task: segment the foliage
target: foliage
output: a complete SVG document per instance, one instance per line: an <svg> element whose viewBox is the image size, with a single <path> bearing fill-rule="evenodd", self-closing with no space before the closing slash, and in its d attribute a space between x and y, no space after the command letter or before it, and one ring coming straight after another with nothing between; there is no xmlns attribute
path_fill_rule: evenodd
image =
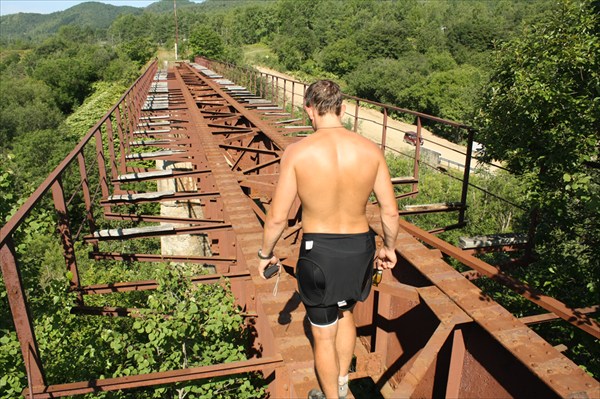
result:
<svg viewBox="0 0 600 399"><path fill-rule="evenodd" d="M91 91L91 84L102 77L102 72L106 67L117 55L110 49L93 44L83 43L77 36L69 35L67 29L61 29L59 36L47 42L36 51L37 55L47 54L47 56L40 58L36 63L32 73L33 77L45 83L52 89L52 93L59 108L65 113L72 111L76 106L80 105Z"/></svg>
<svg viewBox="0 0 600 399"><path fill-rule="evenodd" d="M14 138L25 134L31 130L39 130L56 128L64 118L53 98L50 87L40 81L30 78L5 77L0 85L0 96L2 100L0 104L0 149L6 150L12 147L12 143Z"/></svg>
<svg viewBox="0 0 600 399"><path fill-rule="evenodd" d="M16 198L28 195L30 185L38 183L55 167L74 146L76 142L107 110L121 94L125 85L129 85L139 75L139 66L126 55L121 55L108 47L97 43L92 30L75 26L62 26L58 33L29 49L22 51L10 51L8 57L2 60L2 81L0 92L3 100L0 104L0 149L7 168L11 170L13 183L12 194ZM85 128L75 136L63 124L65 116L81 104L88 94L95 90L94 83L101 79L108 79L118 85L110 100L92 106L102 106L88 122ZM150 54L146 51L143 56L137 58L138 63L146 62Z"/></svg>
<svg viewBox="0 0 600 399"><path fill-rule="evenodd" d="M526 188L526 198L532 209L533 223L537 228L535 239L538 257L529 279L534 278L547 287L547 291L574 304L596 302L600 269L600 221L597 210L600 206L600 177L597 165L598 161L600 104L598 100L598 83L600 79L600 40L598 35L600 23L597 4L590 1L565 1L561 10L535 25L520 38L513 39L498 52L496 69L491 79L479 121L486 146L487 157L503 160L509 168L521 176ZM563 274L579 286L577 290L568 281L560 282L550 271L556 265L576 268Z"/></svg>
<svg viewBox="0 0 600 399"><path fill-rule="evenodd" d="M0 154L0 223L3 225L16 211L19 206L25 201L26 196L19 196L19 192L14 189L16 185L16 180L15 173L9 165L13 157L12 155L6 155ZM28 193L33 191L33 185L29 182L24 182L24 187L22 187L22 192Z"/></svg>
<svg viewBox="0 0 600 399"><path fill-rule="evenodd" d="M452 3L442 2L346 0L342 8L338 0L299 1L279 0L269 2L245 0L209 0L199 3L181 0L177 4L178 18L179 52L186 59L198 54L236 63L241 60L240 46L265 42L276 55L278 65L290 71L301 72L311 77L328 76L345 79L344 86L364 88L374 95L370 99L381 102L391 102L404 108L415 107L422 112L439 112L435 116L469 122L474 109L468 100L488 72L490 52L498 43L509 39L519 26L529 23L553 5L551 0ZM107 33L110 43L118 47L121 54L137 61L144 58L158 46L173 47L174 41L173 3L169 0L153 2L141 15L138 9L116 8L123 12L111 14L114 21L106 31L107 23L99 32L97 24L79 24L88 27L100 38ZM385 68L379 60L399 60L398 66L410 72L413 58L433 58L436 54L449 54L458 70L430 78L426 83L404 73L395 74L396 63L390 61ZM392 87L384 90L377 88L388 82L375 82L369 77L361 78L374 64L385 75L396 75L401 82L392 82ZM458 93L461 105L453 108L452 104L432 104L434 93ZM85 3L62 13L89 12ZM264 57L267 66L276 67L274 59ZM70 98L61 98L59 103L74 103ZM423 80L439 69L426 71ZM467 77L467 86L462 90L463 76Z"/></svg>
<svg viewBox="0 0 600 399"><path fill-rule="evenodd" d="M239 36L242 44L252 44L267 41L271 38L275 29L275 10L264 3L259 3L258 5L245 7L240 10L233 22L233 27Z"/></svg>
<svg viewBox="0 0 600 399"><path fill-rule="evenodd" d="M350 72L355 70L366 58L366 54L364 54L361 48L357 46L356 40L349 38L343 38L334 42L323 48L319 54L315 57L320 63L325 71L333 73L339 76L343 76Z"/></svg>
<svg viewBox="0 0 600 399"><path fill-rule="evenodd" d="M50 249L52 240L45 253L56 258L35 260L33 255L42 249L39 245L40 236L35 232L30 243L18 251L34 251L30 254L22 253L21 263L28 265L26 282L29 287L40 287L44 295L31 296L36 334L48 381L52 384L96 378L117 377L244 360L249 331L243 328L243 320L226 281L215 284L191 285L190 268L163 265L154 273L160 288L150 294L139 298L137 317L113 318L93 316L78 316L70 313L75 294L66 294L64 274L56 271L45 275L42 264L64 264L58 248ZM253 374L216 378L155 388L94 394L89 397L124 398L162 398L166 397L213 398L259 398L265 396L263 382ZM0 325L1 336L0 363L4 376L0 381L0 398L12 398L27 386L17 340L9 325ZM90 298L88 305L102 305L102 298ZM0 288L0 298L5 300L6 292ZM113 273L119 273L120 265L116 264Z"/></svg>
<svg viewBox="0 0 600 399"><path fill-rule="evenodd" d="M272 52L268 46L262 43L257 43L252 45L244 46L243 53L243 63L251 66L254 65L260 65L272 68L275 68L279 66L276 55Z"/></svg>
<svg viewBox="0 0 600 399"><path fill-rule="evenodd" d="M160 13L173 13L174 7L174 2L170 0L159 0L152 3L145 8L145 12ZM178 11L190 7L195 7L197 4L189 0L177 0L176 5Z"/></svg>
<svg viewBox="0 0 600 399"><path fill-rule="evenodd" d="M47 129L45 130L36 130L20 136L14 140L13 156L12 163L15 169L19 171L16 181L18 186L25 181L30 183L36 186L40 184L45 178L66 156L77 144L77 138L67 134L65 129L55 130ZM62 139L56 140L57 134ZM44 159L44 163L39 161Z"/></svg>
<svg viewBox="0 0 600 399"><path fill-rule="evenodd" d="M216 32L205 25L197 25L191 33L189 40L189 46L193 56L202 56L211 59L224 60L225 50L223 42L220 36Z"/></svg>
<svg viewBox="0 0 600 399"><path fill-rule="evenodd" d="M471 65L457 65L453 58L447 53L428 54L409 53L399 59L383 58L365 61L346 77L349 93L359 97L391 104L401 105L406 108L419 110L430 115L443 115L447 118L457 121L469 121L474 112L475 102L479 90L485 81L485 76L481 70ZM452 131L446 131L438 126L435 131L436 134L459 143L464 138L454 136Z"/></svg>
<svg viewBox="0 0 600 399"><path fill-rule="evenodd" d="M65 120L65 124L69 130L69 134L80 138L84 136L98 121L102 117L115 105L127 88L121 84L102 81L92 84L93 92L84 102L80 107Z"/></svg>
<svg viewBox="0 0 600 399"><path fill-rule="evenodd" d="M418 109L429 115L441 115L450 120L466 123L473 118L476 99L485 81L485 77L481 70L471 65L462 65L451 69L433 72L425 79L414 85L403 93L402 102L408 105L409 109ZM466 136L457 136L455 130L448 128L438 127L434 130L436 135L458 143L466 141Z"/></svg>
<svg viewBox="0 0 600 399"><path fill-rule="evenodd" d="M127 57L137 63L139 67L143 66L148 60L152 58L156 51L156 46L149 39L141 38L135 38L130 40L123 42L118 46L118 51L122 53Z"/></svg>
<svg viewBox="0 0 600 399"><path fill-rule="evenodd" d="M471 236L485 234L519 232L522 228L521 222L524 216L523 210L516 205L520 205L522 190L518 179L505 172L490 173L483 170L479 170L470 176L470 185L467 200L467 210L466 215L468 223L465 227L459 230L451 230L441 234L441 238L456 245L460 236ZM401 200L399 204L401 208L406 205L454 202L460 201L462 186L462 175L452 170L445 173L422 164L419 175L419 195L415 198L408 197ZM451 225L457 222L457 213L433 213L404 217L409 221L427 230ZM412 165L412 159L389 155L386 160L392 176L403 176L411 173ZM397 195L408 190L396 187Z"/></svg>
<svg viewBox="0 0 600 399"><path fill-rule="evenodd" d="M488 74L490 53L500 43L509 39L519 28L544 13L555 3L550 0L485 2L442 2L346 0L341 8L339 0L297 1L287 0L265 1L211 0L199 4L182 0L177 3L178 17L179 54L191 60L196 54L236 63L242 61L240 46L265 43L277 59L263 57L265 65L307 75L312 79L322 76L333 77L351 90L351 94L367 93L370 100L389 103L445 118L469 123L474 113L473 94ZM172 0L160 0L148 6L144 12L122 12L114 15L114 21L106 31L110 43L117 47L120 55L141 63L158 45L173 49L175 34ZM70 98L63 93L58 102L63 110L82 99ZM439 53L454 66L441 68L433 61ZM120 57L109 69L111 76L122 62ZM101 38L105 31L99 32L94 25L89 24L95 35ZM415 75L415 65L425 63L429 64ZM463 137L454 137L446 132L437 132L459 142ZM444 99L437 99L436 94L445 94ZM76 10L85 10L84 4ZM450 101L456 95L458 102Z"/></svg>

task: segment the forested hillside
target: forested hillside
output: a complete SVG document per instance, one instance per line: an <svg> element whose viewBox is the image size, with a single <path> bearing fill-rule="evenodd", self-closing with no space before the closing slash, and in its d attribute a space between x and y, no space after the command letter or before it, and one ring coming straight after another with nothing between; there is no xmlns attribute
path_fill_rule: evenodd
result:
<svg viewBox="0 0 600 399"><path fill-rule="evenodd" d="M177 0L179 54L187 58L200 55L240 65L262 65L291 73L305 81L325 76L341 83L346 93L473 125L477 133L476 140L485 144L485 158L500 161L511 171L490 176L482 173L472 178L476 185L496 192L519 207L511 208L474 189L470 195L468 214L474 223L443 237L454 244L460 234L526 231L537 249L527 255L525 263L510 263L509 273L576 308L598 304L600 284L600 159L600 4L591 0L472 1L368 0L271 1L207 0L201 4ZM174 54L175 26L172 0L161 0L144 9L87 3L51 15L19 14L0 17L0 219L3 224L135 78L159 48ZM165 364L170 367L181 361L175 338L189 333L182 325L187 316L204 324L201 313L190 316L181 311L172 321L156 320L160 328L173 339L165 344L174 356L144 358L154 342L134 321L82 320L69 314L70 299L65 296L64 262L56 243L48 241L54 210L49 210L21 232L28 243L18 251L24 265L24 279L43 296L32 304L43 349L52 354L48 373L52 381L86 378L87 374L102 373L105 362L112 364L106 375L125 375ZM0 398L13 398L27 383L8 308L4 286L0 284ZM600 374L599 342L562 321L534 327L551 343L567 345L567 355L598 378ZM260 396L262 383L253 377L242 380L213 381L206 386L180 386L163 390L108 394L104 397L165 397L179 390L197 398L214 388L228 398L228 387L244 386L243 397ZM177 310L177 304L168 301L171 293L201 301L200 294L187 286L169 287L168 280L184 281L188 271L164 269L138 278L158 278L166 284L151 303L144 295L132 299L132 306ZM435 171L423 168L418 202L443 202L459 188ZM517 316L539 313L539 307L483 278L476 283ZM244 338L235 309L227 320L230 329L210 344L225 348L220 357L243 358L239 345ZM443 214L410 219L426 229L451 223ZM130 341L141 343L133 357L118 357L120 346ZM91 281L117 275L107 269L102 276L82 265L82 271ZM230 304L226 289L203 294ZM485 260L495 265L506 265L509 259L496 253ZM95 330L111 330L94 343L85 338ZM81 368L85 358L101 351L109 353ZM443 130L433 132L459 143L465 139ZM401 159L390 159L390 168L400 168ZM204 363L215 358L202 358L199 347L196 360ZM66 339L76 353L63 351ZM139 273L133 263L127 273Z"/></svg>
<svg viewBox="0 0 600 399"><path fill-rule="evenodd" d="M47 14L21 13L2 16L0 18L1 33L0 38L0 42L4 44L17 42L18 43L25 43L44 38L52 34L57 33L61 26L68 25L91 28L93 30L100 30L108 28L118 16L126 14L141 14L142 10L134 7L122 6L120 7L97 2L88 2L76 5L64 11Z"/></svg>
<svg viewBox="0 0 600 399"><path fill-rule="evenodd" d="M198 4L185 0L177 0L178 30L180 55L197 53L235 63L260 63L282 70L292 71L302 78L329 76L343 83L345 91L363 98L391 104L466 123L472 121L476 108L474 102L489 76L492 51L502 42L507 40L555 7L553 0L480 2L474 1L443 2L355 0L296 1L292 0L267 1L209 0ZM56 32L58 26L70 23L91 28L98 39L111 43L127 41L134 47L147 42L173 49L175 25L172 0L162 0L154 3L142 10L128 7L116 7L98 3L84 3L65 11L47 16L20 14L1 17L3 34L1 39L5 45L43 34ZM36 19L35 23L22 23L24 18ZM462 137L447 137L459 142ZM244 57L244 46L249 57ZM451 135L441 130L440 135Z"/></svg>

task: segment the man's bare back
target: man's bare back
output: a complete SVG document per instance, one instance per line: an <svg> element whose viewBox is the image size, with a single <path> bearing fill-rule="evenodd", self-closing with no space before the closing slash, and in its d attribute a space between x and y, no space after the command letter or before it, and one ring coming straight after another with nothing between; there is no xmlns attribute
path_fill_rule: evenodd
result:
<svg viewBox="0 0 600 399"><path fill-rule="evenodd" d="M291 165L295 171L299 197L302 204L302 220L304 232L337 233L359 233L368 231L369 227L365 212L367 201L373 190L379 166L384 160L380 150L374 143L340 126L339 128L319 129L311 136L288 148Z"/></svg>

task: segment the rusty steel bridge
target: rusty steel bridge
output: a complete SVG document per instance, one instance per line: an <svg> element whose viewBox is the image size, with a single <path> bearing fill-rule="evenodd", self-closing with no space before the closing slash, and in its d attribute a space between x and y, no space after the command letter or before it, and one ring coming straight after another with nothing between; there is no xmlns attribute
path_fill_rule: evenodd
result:
<svg viewBox="0 0 600 399"><path fill-rule="evenodd" d="M178 62L161 71L155 60L106 115L90 131L0 231L0 251L2 272L28 378L24 397L47 398L182 382L254 371L264 374L271 398L300 398L317 385L312 357L310 330L296 288L294 269L302 231L300 205L297 201L289 215L288 225L276 249L285 268L274 296L272 280L265 281L257 275L257 250L261 243L263 224L278 175L280 158L284 150L309 130L305 119L293 111L302 105L305 86L300 82L199 59L194 63ZM600 339L599 324L587 315L599 308L574 309L507 275L464 250L448 244L432 234L401 219L397 242L398 264L354 311L358 330L355 367L350 379L370 378L384 398L432 397L463 398L485 397L600 398L599 383L527 326L532 323L562 319ZM209 284L227 276L237 303L257 331L254 346L260 354L243 361L116 378L93 376L88 380L49 385L44 372L43 354L39 350L16 255L16 232L35 208L50 202L57 212L57 239L61 239L72 291L78 294L73 313L131 318L133 308L86 306L87 296L157 289L156 281L127 281L87 285L78 272L75 244L82 241L91 246L91 258L96 261L178 262L211 265L214 273L191 278L196 284ZM475 286L468 278L474 275L499 281L544 309L545 313L518 319ZM102 251L102 241L135 239L145 237L162 238L162 253L127 253ZM414 115L419 138L423 118L468 131L470 146L473 136L468 127L410 111L371 103L381 107L384 118L378 143L384 151L389 137L388 112L401 111ZM418 194L420 145L416 144L412 176L393 177L393 183L408 188L405 196ZM124 206L159 202L185 210L152 214L123 212ZM466 185L458 202L419 211L457 211L459 225L464 224ZM186 253L168 248L173 237L204 238L204 244L185 242L183 246L204 248ZM372 229L381 234L376 204L367 205ZM139 192L129 188L140 181L154 183L157 191ZM451 257L471 269L471 273L460 273L443 259ZM76 174L79 184L68 193L62 180ZM345 101L356 104L353 126L357 130L360 99L348 96ZM464 182L468 182L471 149L466 153ZM72 205L76 196L81 196L85 207ZM139 167L139 161L151 161L156 167ZM114 223L115 228L97 228Z"/></svg>

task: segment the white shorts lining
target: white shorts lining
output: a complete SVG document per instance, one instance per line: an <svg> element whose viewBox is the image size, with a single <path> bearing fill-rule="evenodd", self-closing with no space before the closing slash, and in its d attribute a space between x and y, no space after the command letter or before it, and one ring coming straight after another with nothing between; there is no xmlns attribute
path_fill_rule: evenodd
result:
<svg viewBox="0 0 600 399"><path fill-rule="evenodd" d="M319 325L314 323L309 319L311 318L307 316L308 320L309 320L310 324L316 327L322 328L331 326L337 323L339 319L340 318L336 318L336 320L328 324L324 325Z"/></svg>

